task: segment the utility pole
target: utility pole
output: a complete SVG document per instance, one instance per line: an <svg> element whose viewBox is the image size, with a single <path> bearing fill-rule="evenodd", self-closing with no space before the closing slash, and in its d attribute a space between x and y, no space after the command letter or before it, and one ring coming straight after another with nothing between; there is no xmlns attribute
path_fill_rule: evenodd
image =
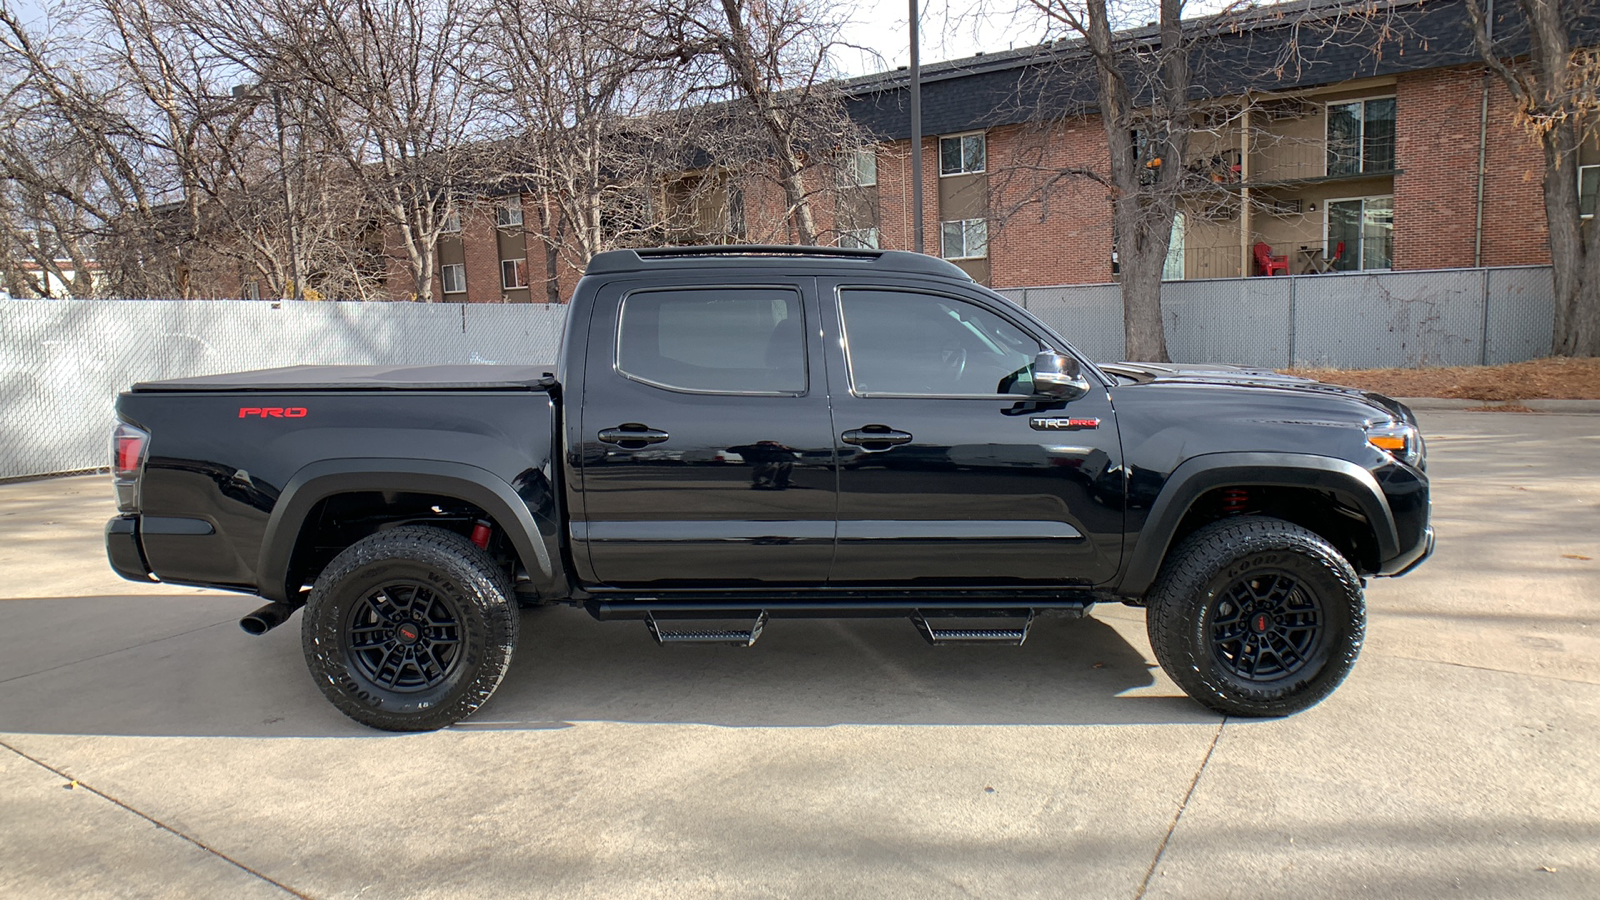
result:
<svg viewBox="0 0 1600 900"><path fill-rule="evenodd" d="M284 200L291 273L290 299L297 300L304 298L304 286L299 241L292 193L288 171L288 162L281 93L275 86L267 89L274 111L278 148L280 182Z"/></svg>
<svg viewBox="0 0 1600 900"><path fill-rule="evenodd" d="M912 194L913 238L913 250L918 253L924 253L922 132L920 94L919 27L918 0L909 0L910 56L909 63L910 89Z"/></svg>

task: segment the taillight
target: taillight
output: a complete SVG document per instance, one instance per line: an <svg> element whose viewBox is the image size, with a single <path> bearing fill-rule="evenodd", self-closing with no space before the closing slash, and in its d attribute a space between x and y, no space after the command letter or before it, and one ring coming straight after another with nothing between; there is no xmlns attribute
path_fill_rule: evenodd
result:
<svg viewBox="0 0 1600 900"><path fill-rule="evenodd" d="M150 437L148 433L125 422L119 422L113 433L112 450L112 473L119 509L123 512L136 512L138 508L138 481L146 456Z"/></svg>

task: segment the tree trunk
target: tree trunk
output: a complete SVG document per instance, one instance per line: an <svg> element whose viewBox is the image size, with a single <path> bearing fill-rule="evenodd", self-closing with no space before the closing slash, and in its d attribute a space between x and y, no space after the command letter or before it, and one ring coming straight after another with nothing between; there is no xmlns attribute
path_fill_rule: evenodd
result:
<svg viewBox="0 0 1600 900"><path fill-rule="evenodd" d="M1554 287L1552 351L1557 356L1600 357L1600 239L1593 224L1584 225L1578 203L1576 177L1580 145L1593 134L1594 112L1585 108L1581 96L1594 90L1592 71L1581 70L1570 49L1575 19L1564 14L1560 0L1518 0L1519 11L1527 24L1527 56L1520 60L1503 59L1490 8L1480 0L1468 0L1467 7L1478 52L1490 69L1499 76L1517 102L1524 119L1539 136L1545 164L1543 187Z"/></svg>
<svg viewBox="0 0 1600 900"><path fill-rule="evenodd" d="M1147 233L1150 224L1148 212L1140 207L1138 197L1122 197L1114 202L1114 216L1118 223L1118 248L1125 337L1125 356L1129 361L1170 362L1165 341L1160 298L1164 265L1169 241Z"/></svg>
<svg viewBox="0 0 1600 900"><path fill-rule="evenodd" d="M1115 187L1113 213L1123 308L1126 359L1137 361L1168 362L1160 300L1161 281L1174 209L1170 200L1151 197L1180 171L1178 159L1168 159L1164 170L1157 170L1158 184L1153 187L1141 182L1145 174L1134 143L1133 99L1113 37L1105 0L1090 0L1086 6L1088 21L1083 33L1095 61L1100 112L1109 152L1110 181ZM1176 30L1178 5L1172 0L1163 0L1162 9L1164 32ZM1165 86L1180 104L1186 102L1186 86ZM1165 71L1169 79L1175 74L1187 79L1186 61L1175 70L1169 61ZM1167 35L1176 47L1177 34Z"/></svg>

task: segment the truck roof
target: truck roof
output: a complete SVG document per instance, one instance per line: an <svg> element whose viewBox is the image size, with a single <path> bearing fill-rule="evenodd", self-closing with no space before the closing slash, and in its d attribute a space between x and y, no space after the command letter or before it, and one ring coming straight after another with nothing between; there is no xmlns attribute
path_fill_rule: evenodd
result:
<svg viewBox="0 0 1600 900"><path fill-rule="evenodd" d="M552 366L474 365L398 366L357 365L333 366L301 365L244 372L144 382L133 385L133 392L177 392L244 391L269 392L319 390L334 391L459 390L541 390L553 383Z"/></svg>
<svg viewBox="0 0 1600 900"><path fill-rule="evenodd" d="M970 281L970 276L954 264L938 257L906 251L782 245L730 245L647 248L615 250L597 254L589 262L585 270L588 275L656 271L666 268L770 268L802 266L860 267L868 271L931 275Z"/></svg>

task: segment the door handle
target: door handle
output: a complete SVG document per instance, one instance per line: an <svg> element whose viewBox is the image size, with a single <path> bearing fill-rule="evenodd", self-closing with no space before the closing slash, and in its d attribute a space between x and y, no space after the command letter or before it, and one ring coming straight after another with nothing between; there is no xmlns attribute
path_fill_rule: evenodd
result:
<svg viewBox="0 0 1600 900"><path fill-rule="evenodd" d="M636 449L648 445L666 441L670 436L668 432L653 429L638 423L627 423L616 427L601 430L598 434L598 439L602 442L621 446L625 449Z"/></svg>
<svg viewBox="0 0 1600 900"><path fill-rule="evenodd" d="M894 429L888 426L875 424L843 432L841 438L842 442L861 447L868 452L887 450L894 446L910 442L913 438L912 434Z"/></svg>

